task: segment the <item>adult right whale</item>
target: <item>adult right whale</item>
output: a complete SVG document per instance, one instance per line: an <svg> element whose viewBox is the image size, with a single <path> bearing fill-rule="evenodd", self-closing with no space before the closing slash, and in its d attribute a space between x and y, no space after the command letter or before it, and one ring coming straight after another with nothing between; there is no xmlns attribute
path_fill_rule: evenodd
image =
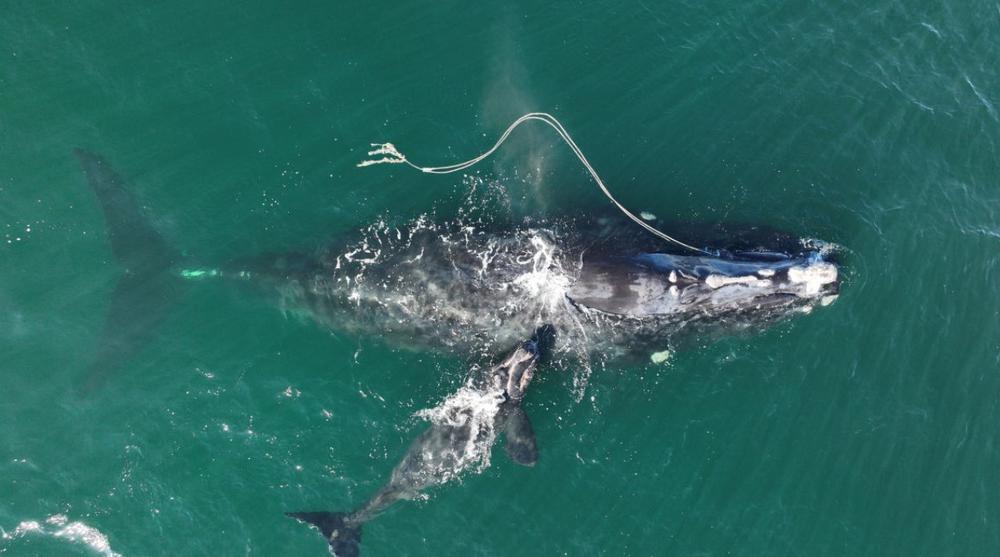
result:
<svg viewBox="0 0 1000 557"><path fill-rule="evenodd" d="M803 242L788 234L736 232L701 234L707 248L697 255L659 241L620 219L587 218L520 222L464 217L439 222L424 215L408 222L390 223L382 220L359 231L355 236L311 249L258 255L212 265L200 265L181 257L150 223L125 182L103 157L83 150L74 151L104 211L111 248L124 271L111 301L99 351L84 382L90 390L106 380L155 336L154 329L187 286L199 280L224 280L260 291L284 312L306 316L321 326L361 337L377 337L391 346L489 356L521 339L542 324L552 324L561 336L558 351L580 359L595 355L603 360L661 360L681 339L757 331L836 299L840 283L835 255L821 242Z"/></svg>

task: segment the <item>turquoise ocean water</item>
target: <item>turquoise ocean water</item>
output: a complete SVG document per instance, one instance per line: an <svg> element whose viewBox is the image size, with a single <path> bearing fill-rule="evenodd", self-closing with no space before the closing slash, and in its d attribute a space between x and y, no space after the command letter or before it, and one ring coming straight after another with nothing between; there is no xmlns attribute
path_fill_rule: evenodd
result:
<svg viewBox="0 0 1000 557"><path fill-rule="evenodd" d="M758 334L695 343L662 365L595 367L581 401L573 395L570 373L541 371L526 401L542 453L536 468L518 468L497 451L491 467L431 492L429 500L400 504L364 527L363 555L1000 555L1000 19L997 2L537 2L487 8L459 2L365 3L60 3L5 1L0 24L0 549L3 555L325 555L323 539L281 514L296 509L349 509L377 489L423 424L414 414L454 392L469 363L460 356L394 349L378 339L328 331L243 290L207 280L186 290L147 344L97 391L82 397L75 388L94 356L117 277L101 211L70 151L79 146L101 153L119 170L169 243L195 261L214 262L271 251L311 249L377 221L406 222L428 212L446 219L481 195L500 195L517 218L607 213L607 204L562 143L540 124L522 129L471 178L423 175L400 167L355 168L370 141L392 141L419 164L462 161L486 149L513 118L538 109L556 114L625 205L674 221L761 224L842 245L842 294L835 304Z"/></svg>

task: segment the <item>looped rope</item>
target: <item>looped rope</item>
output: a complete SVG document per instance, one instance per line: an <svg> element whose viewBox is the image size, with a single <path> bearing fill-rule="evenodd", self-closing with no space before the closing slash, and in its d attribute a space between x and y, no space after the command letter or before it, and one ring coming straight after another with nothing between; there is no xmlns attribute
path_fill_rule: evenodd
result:
<svg viewBox="0 0 1000 557"><path fill-rule="evenodd" d="M553 128L566 143L584 166L606 197L622 212L642 228L660 238L695 252L712 255L709 251L700 249L678 240L662 232L636 216L615 199L570 135L556 118L547 113L528 113L515 120L502 134L493 147L476 157L465 162L439 167L422 167L411 163L392 143L370 144L376 148L368 152L369 157L383 156L377 159L370 159L357 163L358 168L380 164L405 164L424 173L437 174L446 174L462 171L480 162L493 154L517 127L526 121L535 120L543 122Z"/></svg>

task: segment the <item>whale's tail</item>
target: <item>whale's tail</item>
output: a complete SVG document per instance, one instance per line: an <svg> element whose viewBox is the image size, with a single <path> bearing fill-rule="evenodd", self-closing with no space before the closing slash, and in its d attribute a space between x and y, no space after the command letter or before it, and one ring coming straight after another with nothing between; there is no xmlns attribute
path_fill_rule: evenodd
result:
<svg viewBox="0 0 1000 557"><path fill-rule="evenodd" d="M156 326L162 321L178 292L180 281L169 272L179 259L179 254L171 248L145 217L142 207L126 187L122 179L101 156L79 149L74 149L74 153L103 210L112 253L123 269L123 273L115 288L101 338L97 355L83 380L81 390L85 393L93 391L107 380L108 376L138 351L155 333Z"/></svg>
<svg viewBox="0 0 1000 557"><path fill-rule="evenodd" d="M318 512L290 512L285 515L317 528L328 541L331 553L339 557L357 557L360 551L361 529L360 524L354 525L347 521L348 513Z"/></svg>

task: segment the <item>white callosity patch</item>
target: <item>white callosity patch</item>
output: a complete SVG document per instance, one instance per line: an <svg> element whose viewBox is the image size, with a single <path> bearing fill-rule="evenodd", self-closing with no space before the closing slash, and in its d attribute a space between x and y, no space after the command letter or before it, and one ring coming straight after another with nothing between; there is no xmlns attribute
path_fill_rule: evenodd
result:
<svg viewBox="0 0 1000 557"><path fill-rule="evenodd" d="M806 293L811 295L819 293L824 285L832 283L837 280L838 274L837 268L834 264L823 261L817 261L804 266L799 266L788 268L788 278L791 283L803 285Z"/></svg>
<svg viewBox="0 0 1000 557"><path fill-rule="evenodd" d="M714 274L707 277L705 280L706 285L714 289L729 285L736 284L765 288L771 286L771 281L766 279L760 279L754 276L727 276Z"/></svg>
<svg viewBox="0 0 1000 557"><path fill-rule="evenodd" d="M44 524L31 520L23 521L11 532L3 532L2 539L12 541L30 535L41 535L65 540L71 543L82 545L91 551L104 557L120 557L120 554L112 550L107 536L97 529L80 521L70 521L65 515L57 514L47 518Z"/></svg>

